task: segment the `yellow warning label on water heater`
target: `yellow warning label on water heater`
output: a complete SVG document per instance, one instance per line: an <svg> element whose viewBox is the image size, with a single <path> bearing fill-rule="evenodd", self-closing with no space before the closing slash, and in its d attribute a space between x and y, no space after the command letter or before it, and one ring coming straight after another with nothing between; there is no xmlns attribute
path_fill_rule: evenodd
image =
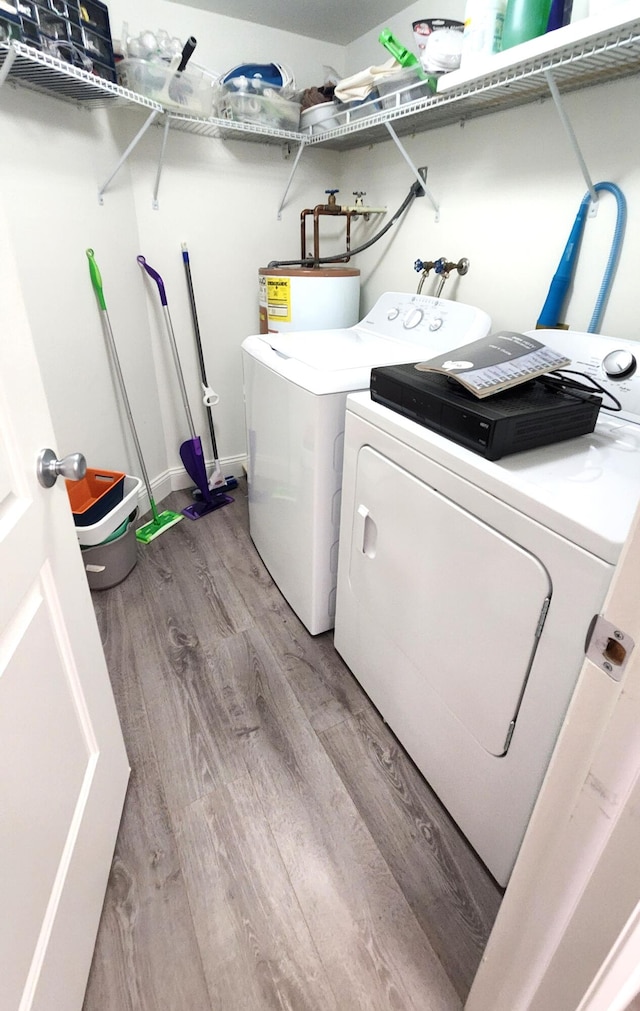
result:
<svg viewBox="0 0 640 1011"><path fill-rule="evenodd" d="M278 322L291 322L291 279L288 277L282 277L268 276L266 279L266 296L268 319Z"/></svg>

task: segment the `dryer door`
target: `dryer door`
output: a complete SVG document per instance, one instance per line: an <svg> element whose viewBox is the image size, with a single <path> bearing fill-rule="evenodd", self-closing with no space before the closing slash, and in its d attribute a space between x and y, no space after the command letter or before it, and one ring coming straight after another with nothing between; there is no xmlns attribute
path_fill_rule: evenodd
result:
<svg viewBox="0 0 640 1011"><path fill-rule="evenodd" d="M497 756L504 755L538 642L540 624L552 591L548 572L537 558L367 445L359 451L349 576L352 592L378 632L393 642L400 665L405 655L419 675L487 752ZM416 696L424 697L423 686L416 685ZM395 673L389 670L390 692ZM393 727L396 732L402 740L402 727ZM366 674L360 680L367 691ZM410 697L403 708L413 705Z"/></svg>

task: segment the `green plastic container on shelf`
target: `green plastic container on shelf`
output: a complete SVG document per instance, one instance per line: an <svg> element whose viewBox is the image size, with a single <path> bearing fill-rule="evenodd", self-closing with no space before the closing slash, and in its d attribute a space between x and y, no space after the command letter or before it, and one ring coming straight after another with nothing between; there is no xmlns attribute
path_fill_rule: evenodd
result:
<svg viewBox="0 0 640 1011"><path fill-rule="evenodd" d="M542 35L546 32L552 0L508 0L505 16L502 37L502 51L514 46Z"/></svg>

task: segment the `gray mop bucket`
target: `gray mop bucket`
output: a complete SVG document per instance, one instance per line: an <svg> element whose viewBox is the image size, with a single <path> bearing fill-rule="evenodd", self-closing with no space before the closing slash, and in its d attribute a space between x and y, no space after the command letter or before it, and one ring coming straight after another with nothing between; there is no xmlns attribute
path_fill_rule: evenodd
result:
<svg viewBox="0 0 640 1011"><path fill-rule="evenodd" d="M108 589L120 583L129 575L137 561L137 543L135 535L135 523L138 513L137 508L121 526L106 541L91 547L81 547L82 557L90 589L95 590Z"/></svg>

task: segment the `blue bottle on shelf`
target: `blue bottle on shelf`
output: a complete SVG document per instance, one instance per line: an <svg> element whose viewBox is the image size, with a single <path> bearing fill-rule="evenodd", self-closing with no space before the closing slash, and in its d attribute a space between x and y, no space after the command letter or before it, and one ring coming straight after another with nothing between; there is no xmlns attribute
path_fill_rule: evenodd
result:
<svg viewBox="0 0 640 1011"><path fill-rule="evenodd" d="M548 32L569 24L571 20L572 9L573 5L573 0L552 0L552 3L546 30Z"/></svg>

